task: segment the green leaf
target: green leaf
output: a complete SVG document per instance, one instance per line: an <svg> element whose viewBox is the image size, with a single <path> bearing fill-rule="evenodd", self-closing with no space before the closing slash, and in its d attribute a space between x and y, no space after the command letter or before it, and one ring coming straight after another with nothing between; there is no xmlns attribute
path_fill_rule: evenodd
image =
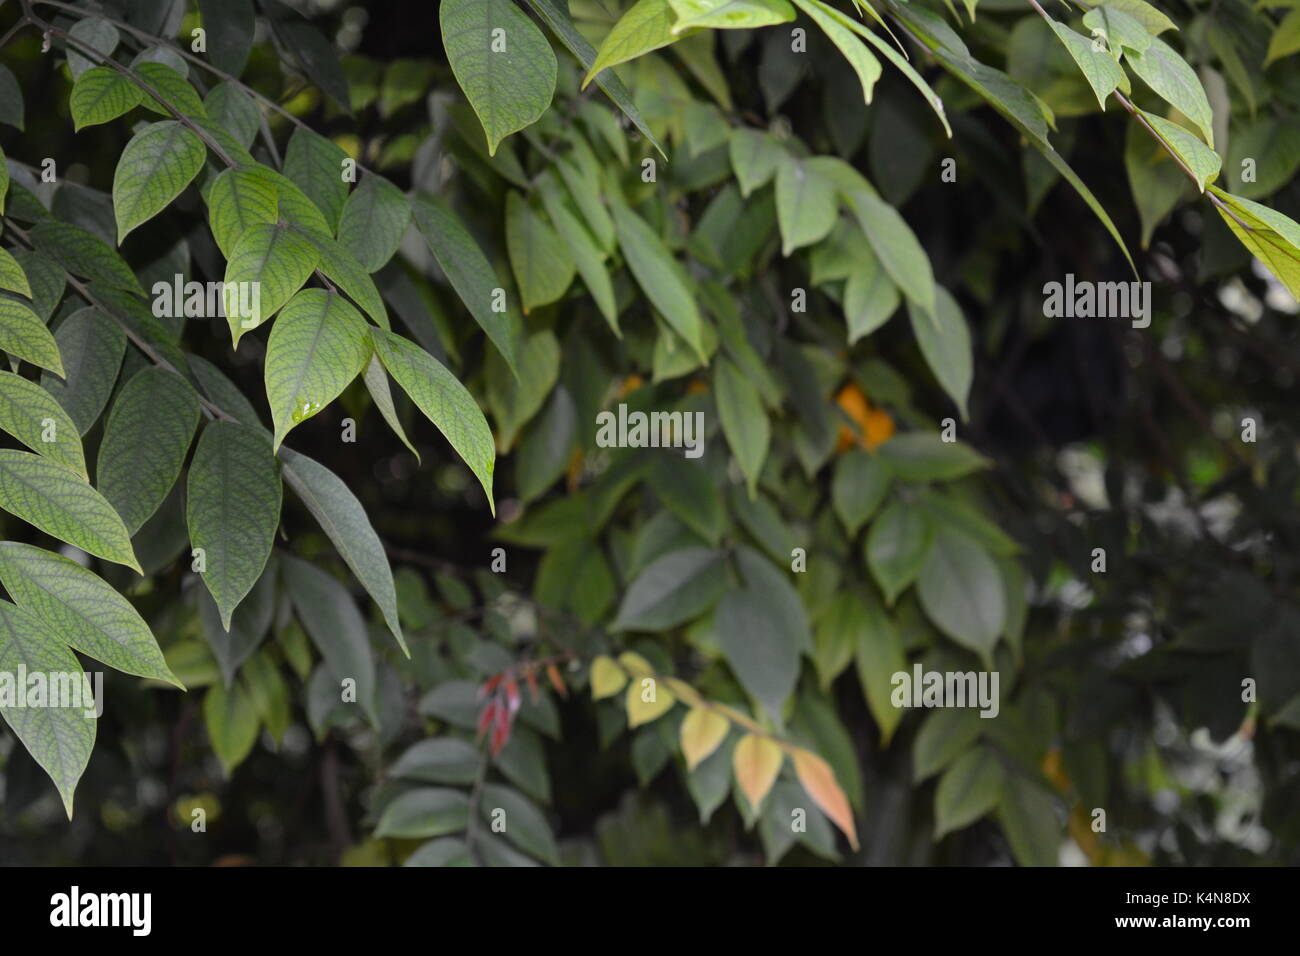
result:
<svg viewBox="0 0 1300 956"><path fill-rule="evenodd" d="M1141 53L1130 51L1128 61L1134 72L1158 95L1185 116L1200 129L1208 145L1214 147L1213 126L1213 114L1206 94L1194 71L1178 53L1160 39L1153 38L1150 47Z"/></svg>
<svg viewBox="0 0 1300 956"><path fill-rule="evenodd" d="M1016 859L1023 866L1045 867L1058 865L1062 828L1056 813L1055 802L1044 786L1016 775L1008 777L1004 783L998 806L997 819Z"/></svg>
<svg viewBox="0 0 1300 956"><path fill-rule="evenodd" d="M977 93L1014 126L1027 136L1048 162L1075 190L1098 218L1124 254L1136 276L1136 267L1115 224L1092 192L1049 142L1046 123L1039 102L1022 86L1007 75L973 59L967 54L958 54L940 46L933 52L946 69Z"/></svg>
<svg viewBox="0 0 1300 956"><path fill-rule="evenodd" d="M729 139L729 156L743 197L747 197L755 190L771 180L788 154L779 141L768 132L740 127L732 129Z"/></svg>
<svg viewBox="0 0 1300 956"><path fill-rule="evenodd" d="M259 720L254 700L240 680L236 680L228 690L221 681L215 682L205 694L203 706L204 718L213 750L221 764L225 774L228 778L235 768L247 758L256 743L259 727Z"/></svg>
<svg viewBox="0 0 1300 956"><path fill-rule="evenodd" d="M1148 247L1154 230L1184 198L1191 195L1191 184L1163 147L1159 139L1152 137L1139 123L1130 123L1126 134L1124 161L1132 195L1141 221L1141 241L1143 249Z"/></svg>
<svg viewBox="0 0 1300 956"><path fill-rule="evenodd" d="M376 824L375 837L385 838L417 839L461 832L468 826L469 800L463 791L447 788L423 787L404 792L386 804Z"/></svg>
<svg viewBox="0 0 1300 956"><path fill-rule="evenodd" d="M21 131L24 129L24 106L23 97L17 81L12 72L7 66L0 64L0 121Z"/></svg>
<svg viewBox="0 0 1300 956"><path fill-rule="evenodd" d="M855 448L841 456L836 464L831 491L833 507L851 537L870 519L883 502L890 488L893 475L880 456Z"/></svg>
<svg viewBox="0 0 1300 956"><path fill-rule="evenodd" d="M983 730L984 719L979 716L976 710L969 708L942 708L927 716L917 735L913 748L913 782L918 784L948 766L960 755L968 750L979 738Z"/></svg>
<svg viewBox="0 0 1300 956"><path fill-rule="evenodd" d="M893 675L907 669L907 659L902 639L892 619L873 598L863 606L862 619L856 630L854 652L857 673L869 708L881 734L881 746L888 745L905 712L904 708L896 707L892 699L894 687Z"/></svg>
<svg viewBox="0 0 1300 956"><path fill-rule="evenodd" d="M17 358L53 372L63 377L65 373L58 343L39 316L27 305L17 299L0 295L0 351L6 352Z"/></svg>
<svg viewBox="0 0 1300 956"><path fill-rule="evenodd" d="M418 451L410 441L405 432L394 405L388 378L383 365L373 351L372 342L372 355L364 372L364 381L375 405L390 428L420 462L421 457Z"/></svg>
<svg viewBox="0 0 1300 956"><path fill-rule="evenodd" d="M1111 55L1114 59L1119 60L1123 46L1141 53L1151 45L1152 35L1141 22L1128 13L1111 5L1102 5L1089 10L1083 17L1083 23L1095 37L1099 35L1105 38Z"/></svg>
<svg viewBox="0 0 1300 956"><path fill-rule="evenodd" d="M598 74L605 69L631 60L644 54L671 44L683 36L673 31L674 14L667 0L638 0L614 25L601 43L595 62L590 66L582 84L584 88Z"/></svg>
<svg viewBox="0 0 1300 956"><path fill-rule="evenodd" d="M504 450L511 446L520 428L536 415L558 380L561 360L560 346L553 333L548 330L531 334L523 345L518 377L513 376L497 353L488 353L485 365L488 403L496 422L498 447Z"/></svg>
<svg viewBox="0 0 1300 956"><path fill-rule="evenodd" d="M253 42L256 25L256 17L253 0L198 0L202 24L207 34L207 54L213 65L231 75L238 76L242 73L247 62Z"/></svg>
<svg viewBox="0 0 1300 956"><path fill-rule="evenodd" d="M117 47L121 38L118 30L106 20L99 17L89 16L77 21L68 31L72 39L78 42L67 42L67 54L69 67L74 79L79 77L92 67L98 60L90 58L82 52L83 47L88 47L107 58Z"/></svg>
<svg viewBox="0 0 1300 956"><path fill-rule="evenodd" d="M0 371L0 429L11 435L32 450L76 472L84 479L88 480L83 450L76 425L54 398L38 385L12 372Z"/></svg>
<svg viewBox="0 0 1300 956"><path fill-rule="evenodd" d="M368 173L344 203L338 228L338 242L357 259L368 272L376 272L390 260L396 251L412 219L411 204L407 197L386 179Z"/></svg>
<svg viewBox="0 0 1300 956"><path fill-rule="evenodd" d="M235 347L244 333L258 326L283 306L302 286L318 265L320 258L319 250L300 234L281 224L254 224L244 231L234 247L228 261L224 278L225 311ZM259 293L249 297L248 315L241 315L239 287L241 283L251 283L246 287Z"/></svg>
<svg viewBox="0 0 1300 956"><path fill-rule="evenodd" d="M733 362L725 358L719 358L714 367L714 380L718 410L724 434L745 478L750 497L755 497L758 483L768 451L770 440L770 424L757 390Z"/></svg>
<svg viewBox="0 0 1300 956"><path fill-rule="evenodd" d="M861 599L856 594L841 592L833 597L829 604L822 608L818 617L814 640L815 647L814 660L821 688L825 691L853 660L856 642L865 624L866 611Z"/></svg>
<svg viewBox="0 0 1300 956"><path fill-rule="evenodd" d="M876 255L868 250L862 250L853 264L853 270L847 279L844 290L843 308L848 328L848 341L850 345L879 328L894 314L900 302L899 289L888 276Z"/></svg>
<svg viewBox="0 0 1300 956"><path fill-rule="evenodd" d="M12 254L8 250L0 249L0 289L15 292L29 299L33 298L31 286L25 271ZM7 174L7 166L3 166L4 172L0 176ZM0 200L0 207L2 207L2 200Z"/></svg>
<svg viewBox="0 0 1300 956"><path fill-rule="evenodd" d="M133 606L106 582L71 559L21 542L0 542L0 580L14 602L45 623L60 640L96 660L128 674L165 681L185 689L167 665L152 632Z"/></svg>
<svg viewBox="0 0 1300 956"><path fill-rule="evenodd" d="M568 10L567 0L527 0L535 13L544 21L560 41L580 62L584 70L589 69L596 61L597 51L576 27ZM645 123L633 100L631 93L612 70L604 70L594 80L638 130L662 155L664 151Z"/></svg>
<svg viewBox="0 0 1300 956"><path fill-rule="evenodd" d="M890 605L915 580L921 569L931 545L932 530L924 510L901 502L892 502L873 522L865 544L865 553L869 569Z"/></svg>
<svg viewBox="0 0 1300 956"><path fill-rule="evenodd" d="M152 366L138 372L123 387L108 417L98 455L97 474L99 490L122 517L129 532L134 535L163 503L179 475L200 418L200 405L194 389L177 374Z"/></svg>
<svg viewBox="0 0 1300 956"><path fill-rule="evenodd" d="M1217 178L1223 161L1218 153L1204 144L1195 136L1180 125L1150 113L1139 111L1160 137L1195 175L1198 188L1201 192L1205 191L1206 186Z"/></svg>
<svg viewBox="0 0 1300 956"><path fill-rule="evenodd" d="M495 515L492 487L495 453L492 435L481 410L469 392L441 363L415 344L393 333L378 329L370 329L375 351L387 370L419 408L442 433L478 479L487 496L490 508Z"/></svg>
<svg viewBox="0 0 1300 956"><path fill-rule="evenodd" d="M206 152L202 142L178 121L170 120L148 125L139 131L123 150L115 171L112 193L117 225L119 245L134 228L150 219L169 205L197 175L205 160Z"/></svg>
<svg viewBox="0 0 1300 956"><path fill-rule="evenodd" d="M439 13L443 41L452 71L483 126L487 136L489 155L494 155L502 139L538 120L550 104L556 87L557 63L549 42L532 21L509 0L443 0Z"/></svg>
<svg viewBox="0 0 1300 956"><path fill-rule="evenodd" d="M233 613L228 627L221 621L219 609L209 592L200 588L195 596L198 604L198 616L202 632L215 658L225 685L229 688L234 682L236 674L244 663L249 660L266 638L276 615L277 603L277 570L274 557L267 565L246 598Z"/></svg>
<svg viewBox="0 0 1300 956"><path fill-rule="evenodd" d="M409 655L399 621L397 599L391 569L382 544L361 504L346 484L331 471L317 462L282 446L279 453L284 463L283 476L323 529L358 580L375 601L400 647Z"/></svg>
<svg viewBox="0 0 1300 956"><path fill-rule="evenodd" d="M554 302L562 296L574 278L576 266L568 245L561 240L543 213L531 202L512 190L506 195L505 212L506 243L512 268L519 287L525 315L537 306Z"/></svg>
<svg viewBox="0 0 1300 956"><path fill-rule="evenodd" d="M338 145L318 134L301 126L295 128L286 150L283 166L283 174L309 196L324 215L329 228L329 235L334 235L348 192L347 182L343 179L346 154Z"/></svg>
<svg viewBox="0 0 1300 956"><path fill-rule="evenodd" d="M187 516L191 548L202 549L205 569L200 572L219 609L223 627L229 630L231 615L260 577L269 557L280 515L282 492L281 479L268 435L257 427L216 420L204 428L188 473Z"/></svg>
<svg viewBox="0 0 1300 956"><path fill-rule="evenodd" d="M783 704L793 691L798 676L800 654L814 647L802 603L790 582L766 560L743 546L735 552L743 584L740 588L728 591L719 603L714 615L714 627L718 643L739 682L779 726L782 719Z"/></svg>
<svg viewBox="0 0 1300 956"><path fill-rule="evenodd" d="M55 337L66 364L66 384L47 374L41 376L41 386L56 399L76 425L80 435L85 435L98 419L111 394L126 348L125 334L117 324L94 307L86 307L67 317L61 324Z"/></svg>
<svg viewBox="0 0 1300 956"><path fill-rule="evenodd" d="M112 288L125 290L144 297L145 292L130 267L107 243L80 227L52 219L46 219L33 226L29 234L37 250L50 257L68 272Z"/></svg>
<svg viewBox="0 0 1300 956"><path fill-rule="evenodd" d="M969 331L959 306L947 290L938 287L934 309L926 309L914 303L909 303L908 314L915 335L928 364L946 393L953 399L963 420L968 419L968 397L973 378L973 358Z"/></svg>
<svg viewBox="0 0 1300 956"><path fill-rule="evenodd" d="M467 742L456 737L439 737L420 741L408 748L387 770L387 777L414 780L424 783L469 785L475 781L480 760L480 755L477 749Z"/></svg>
<svg viewBox="0 0 1300 956"><path fill-rule="evenodd" d="M504 313L494 311L495 290L504 289L487 259L458 216L442 199L426 196L416 197L413 205L415 221L439 265L466 307L500 352L512 370L516 370L517 350L522 334L522 321L507 301Z"/></svg>
<svg viewBox="0 0 1300 956"><path fill-rule="evenodd" d="M693 28L732 29L747 29L773 25L795 20L795 11L786 0L668 0L677 19L673 29L674 34Z"/></svg>
<svg viewBox="0 0 1300 956"><path fill-rule="evenodd" d="M1174 22L1163 13L1145 0L1104 0L1102 8L1108 11L1117 10L1127 15L1138 22L1153 36L1158 35L1168 29L1178 29Z"/></svg>
<svg viewBox="0 0 1300 956"><path fill-rule="evenodd" d="M73 794L93 750L96 728L92 705L83 699L76 707L67 705L34 707L0 706L0 714L24 746L55 783L70 820L73 812ZM69 676L74 690L83 692L87 680L77 659L54 635L49 627L29 612L0 600L0 671L13 676L21 672Z"/></svg>
<svg viewBox="0 0 1300 956"><path fill-rule="evenodd" d="M88 126L105 123L125 114L142 103L145 95L138 86L123 74L109 67L97 66L82 73L76 80L69 98L69 106L76 132Z"/></svg>
<svg viewBox="0 0 1300 956"><path fill-rule="evenodd" d="M278 450L285 437L294 426L315 415L338 396L363 369L371 357L372 349L365 321L357 310L339 295L320 289L304 289L285 305L269 336L264 367L265 387L274 426L273 450Z"/></svg>
<svg viewBox="0 0 1300 956"><path fill-rule="evenodd" d="M1276 61L1300 52L1300 8L1295 8L1290 11L1278 25L1270 40L1263 66L1265 68Z"/></svg>
<svg viewBox="0 0 1300 956"><path fill-rule="evenodd" d="M691 347L703 364L709 360L703 345L702 319L688 285L684 268L671 255L656 232L621 200L612 204L617 237L630 271L654 307L677 334Z"/></svg>
<svg viewBox="0 0 1300 956"><path fill-rule="evenodd" d="M1300 225L1282 213L1247 199L1230 194L1212 185L1209 190L1228 208L1216 206L1222 218L1239 241L1275 275L1296 299L1300 299Z"/></svg>
<svg viewBox="0 0 1300 956"><path fill-rule="evenodd" d="M211 123L228 132L233 139L246 149L251 145L261 129L261 114L258 106L251 96L233 82L228 81L217 84L210 90L204 100L204 106Z"/></svg>
<svg viewBox="0 0 1300 956"><path fill-rule="evenodd" d="M127 530L112 506L75 471L31 453L13 450L0 450L0 508L26 521L47 534L80 548L88 553L142 572L133 552Z"/></svg>
<svg viewBox="0 0 1300 956"><path fill-rule="evenodd" d="M935 432L911 432L894 436L880 446L877 452L898 479L912 482L955 479L989 466L989 461L962 442L944 440Z"/></svg>
<svg viewBox="0 0 1300 956"><path fill-rule="evenodd" d="M907 298L927 311L936 309L936 286L929 259L912 230L892 206L867 192L856 192L846 197L850 206L870 245L888 275Z"/></svg>
<svg viewBox="0 0 1300 956"><path fill-rule="evenodd" d="M358 260L339 243L322 232L294 227L315 247L320 257L318 268L324 276L330 280L344 293L348 296L381 328L389 329L390 325L385 305L372 278Z"/></svg>
<svg viewBox="0 0 1300 956"><path fill-rule="evenodd" d="M700 616L717 602L727 587L727 571L721 552L701 547L688 547L662 555L637 574L628 587L611 628L614 632L634 630L656 632L668 630Z"/></svg>
<svg viewBox="0 0 1300 956"><path fill-rule="evenodd" d="M207 194L210 229L222 255L230 259L238 242L252 226L277 223L279 216L279 190L277 181L263 167L242 167L223 170L212 182Z"/></svg>
<svg viewBox="0 0 1300 956"><path fill-rule="evenodd" d="M280 48L293 58L303 73L345 112L349 109L349 92L347 78L340 64L335 44L323 34L320 28L283 3L273 0L264 0L259 5L265 13Z"/></svg>
<svg viewBox="0 0 1300 956"><path fill-rule="evenodd" d="M952 138L952 131L947 119L943 101L911 65L904 55L865 26L819 0L810 0L809 6L815 5L825 17L857 34L871 45L904 75L921 94L940 120L948 137ZM884 23L875 10L868 5L863 5L878 22Z"/></svg>
<svg viewBox="0 0 1300 956"><path fill-rule="evenodd" d="M479 805L482 816L491 824L502 821L506 838L521 850L548 864L559 865L559 852L549 826L540 810L527 798L514 789L495 784L486 784L482 789ZM504 815L497 814L498 810L504 811Z"/></svg>
<svg viewBox="0 0 1300 956"><path fill-rule="evenodd" d="M550 172L546 170L539 182L538 191L547 214L573 258L576 267L597 306L615 334L621 337L618 321L618 309L610 274L604 263L605 255L588 229L579 219L564 189Z"/></svg>
<svg viewBox="0 0 1300 956"><path fill-rule="evenodd" d="M375 665L365 622L346 588L333 577L315 566L297 558L283 558L283 573L295 608L308 634L322 655L342 699L344 681L355 681L355 698L373 725L378 725Z"/></svg>
<svg viewBox="0 0 1300 956"><path fill-rule="evenodd" d="M168 104L178 112L191 118L206 118L206 112L194 87L183 77L170 67L158 62L145 62L134 66L135 71L150 89L142 99L141 104L145 108L170 118L173 114L164 104Z"/></svg>
<svg viewBox="0 0 1300 956"><path fill-rule="evenodd" d="M1300 124L1275 123L1272 117L1261 117L1233 129L1225 165L1230 172L1229 180L1239 196L1250 199L1258 199L1270 196L1290 182L1300 168ZM1244 161L1249 158L1256 164L1254 182L1245 182L1242 178L1247 166Z"/></svg>
<svg viewBox="0 0 1300 956"><path fill-rule="evenodd" d="M1124 72L1110 53L1095 49L1093 40L1083 36L1067 26L1049 17L1047 22L1070 54L1092 88L1100 106L1104 112L1106 98L1117 89L1127 89L1128 81Z"/></svg>
<svg viewBox="0 0 1300 956"><path fill-rule="evenodd" d="M935 837L936 841L948 833L964 828L994 809L1001 798L1005 772L996 755L986 747L976 747L963 754L945 771L938 784L935 795Z"/></svg>
<svg viewBox="0 0 1300 956"><path fill-rule="evenodd" d="M794 0L800 9L811 18L835 45L846 59L859 78L865 103L870 104L875 83L881 75L881 67L879 62L854 34L853 30L841 23L843 17L836 17L837 11L818 0Z"/></svg>
<svg viewBox="0 0 1300 956"><path fill-rule="evenodd" d="M688 459L676 460L665 455L655 456L647 476L648 483L658 497L685 525L710 544L717 545L723 533L726 519L721 495L714 480L701 461Z"/></svg>
<svg viewBox="0 0 1300 956"><path fill-rule="evenodd" d="M959 644L975 651L986 661L991 661L992 651L1006 623L1005 593L996 564L990 555L971 538L942 526L935 529L935 537L917 581L918 595L926 614L946 635Z"/></svg>
<svg viewBox="0 0 1300 956"><path fill-rule="evenodd" d="M794 250L819 241L827 236L835 224L838 213L837 197L833 182L822 175L819 170L826 158L816 157L809 159L799 158L787 153L778 166L776 174L776 200L778 220L782 237L782 254L788 257Z"/></svg>

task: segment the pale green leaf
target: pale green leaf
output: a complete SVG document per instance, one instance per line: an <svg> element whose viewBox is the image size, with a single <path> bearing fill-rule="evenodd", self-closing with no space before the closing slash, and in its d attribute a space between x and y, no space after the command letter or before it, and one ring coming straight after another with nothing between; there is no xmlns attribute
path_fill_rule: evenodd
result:
<svg viewBox="0 0 1300 956"><path fill-rule="evenodd" d="M45 623L62 642L85 654L124 673L168 682L184 689L167 664L151 630L131 603L94 573L66 557L26 544L8 541L0 543L0 580L15 603Z"/></svg>
<svg viewBox="0 0 1300 956"><path fill-rule="evenodd" d="M40 386L10 371L0 371L0 429L17 439L33 451L75 471L84 479L88 479L83 450L76 425L51 394Z"/></svg>
<svg viewBox="0 0 1300 956"><path fill-rule="evenodd" d="M73 794L93 749L96 730L94 706L101 701L88 701L83 698L76 706L60 701L58 706L20 707L10 704L0 705L0 714L24 746L55 783L70 820L73 812ZM77 659L54 634L52 629L29 612L0 600L0 671L10 676L24 672L67 676L74 691L83 694L88 682Z"/></svg>
<svg viewBox="0 0 1300 956"><path fill-rule="evenodd" d="M244 333L258 326L282 307L302 286L318 265L320 258L319 250L299 233L282 224L260 223L246 229L236 243L228 260L224 279L226 317L235 347ZM240 315L240 283L256 283L247 287L259 293L249 297L248 315Z"/></svg>
<svg viewBox="0 0 1300 956"><path fill-rule="evenodd" d="M139 131L125 147L117 164L112 189L119 244L135 228L160 212L175 199L194 178L202 167L206 154L203 143L188 129L177 121L169 120L148 125Z"/></svg>
<svg viewBox="0 0 1300 956"><path fill-rule="evenodd" d="M65 368L61 357L59 345L42 320L29 306L15 298L0 295L0 350L22 360L51 371L60 376L65 376Z"/></svg>
<svg viewBox="0 0 1300 956"><path fill-rule="evenodd" d="M494 155L502 138L537 121L550 104L556 85L557 63L549 42L531 20L510 0L442 0L439 13L443 41L453 73L482 124L487 137L489 153Z"/></svg>
<svg viewBox="0 0 1300 956"><path fill-rule="evenodd" d="M353 306L338 295L321 289L305 289L298 293L285 305L269 336L264 367L265 387L274 427L273 449L278 450L287 433L296 425L316 414L337 397L366 366L372 351L365 321Z"/></svg>
<svg viewBox="0 0 1300 956"><path fill-rule="evenodd" d="M76 472L40 456L28 452L0 449L0 508L26 521L42 531L100 558L121 564L142 573L131 546L130 537L121 519L109 503Z"/></svg>

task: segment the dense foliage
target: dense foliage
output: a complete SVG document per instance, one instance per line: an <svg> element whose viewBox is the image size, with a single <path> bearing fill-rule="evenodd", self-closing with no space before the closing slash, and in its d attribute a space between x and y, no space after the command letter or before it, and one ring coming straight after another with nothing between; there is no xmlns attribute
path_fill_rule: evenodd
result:
<svg viewBox="0 0 1300 956"><path fill-rule="evenodd" d="M467 0L359 5L271 0L8 0L0 10L0 346L11 358L0 378L0 672L103 673L102 712L0 701L0 860L7 862L325 862L488 865L771 862L1113 864L1293 861L1300 852L1300 670L1294 318L1300 293L1300 8L1294 0L1065 3L911 0ZM896 674L997 675L985 708L898 697Z"/></svg>

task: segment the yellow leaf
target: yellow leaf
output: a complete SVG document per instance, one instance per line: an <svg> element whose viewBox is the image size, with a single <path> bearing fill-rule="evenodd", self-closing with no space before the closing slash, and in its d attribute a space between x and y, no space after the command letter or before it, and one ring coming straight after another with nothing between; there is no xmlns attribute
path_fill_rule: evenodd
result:
<svg viewBox="0 0 1300 956"><path fill-rule="evenodd" d="M685 682L675 678L665 678L664 682L677 699L692 707L700 706L703 702L703 698L693 687Z"/></svg>
<svg viewBox="0 0 1300 956"><path fill-rule="evenodd" d="M795 749L792 754L797 776L801 784L817 805L845 834L854 850L859 847L854 819L847 797L836 781L833 770L825 760L813 753L800 749Z"/></svg>
<svg viewBox="0 0 1300 956"><path fill-rule="evenodd" d="M652 677L644 677L630 683L627 688L626 703L629 728L654 721L668 711L675 704L675 699L670 691Z"/></svg>
<svg viewBox="0 0 1300 956"><path fill-rule="evenodd" d="M681 746L688 764L688 768L692 770L713 753L725 738L730 725L728 721L718 713L703 707L696 707L688 713L681 726L680 735Z"/></svg>
<svg viewBox="0 0 1300 956"><path fill-rule="evenodd" d="M737 745L733 757L733 767L737 781L755 813L759 812L763 801L775 782L783 761L783 753L779 746L770 739L750 734L742 738Z"/></svg>
<svg viewBox="0 0 1300 956"><path fill-rule="evenodd" d="M650 677L654 675L654 669L644 657L632 652L625 652L619 655L618 662L626 671L635 677Z"/></svg>
<svg viewBox="0 0 1300 956"><path fill-rule="evenodd" d="M591 669L591 684L593 700L598 700L615 695L621 690L627 680L627 676L614 660L607 656L602 655L594 658Z"/></svg>

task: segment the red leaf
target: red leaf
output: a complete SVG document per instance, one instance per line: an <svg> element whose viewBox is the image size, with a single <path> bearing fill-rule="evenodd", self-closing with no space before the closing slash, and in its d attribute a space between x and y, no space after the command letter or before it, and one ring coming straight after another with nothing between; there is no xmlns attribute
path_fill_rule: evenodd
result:
<svg viewBox="0 0 1300 956"><path fill-rule="evenodd" d="M499 708L497 702L494 701L486 706L481 713L479 720L477 735L481 737L492 722Z"/></svg>
<svg viewBox="0 0 1300 956"><path fill-rule="evenodd" d="M561 697L567 698L568 694L567 690L560 673L556 665L553 663L547 666L547 674L551 684Z"/></svg>

